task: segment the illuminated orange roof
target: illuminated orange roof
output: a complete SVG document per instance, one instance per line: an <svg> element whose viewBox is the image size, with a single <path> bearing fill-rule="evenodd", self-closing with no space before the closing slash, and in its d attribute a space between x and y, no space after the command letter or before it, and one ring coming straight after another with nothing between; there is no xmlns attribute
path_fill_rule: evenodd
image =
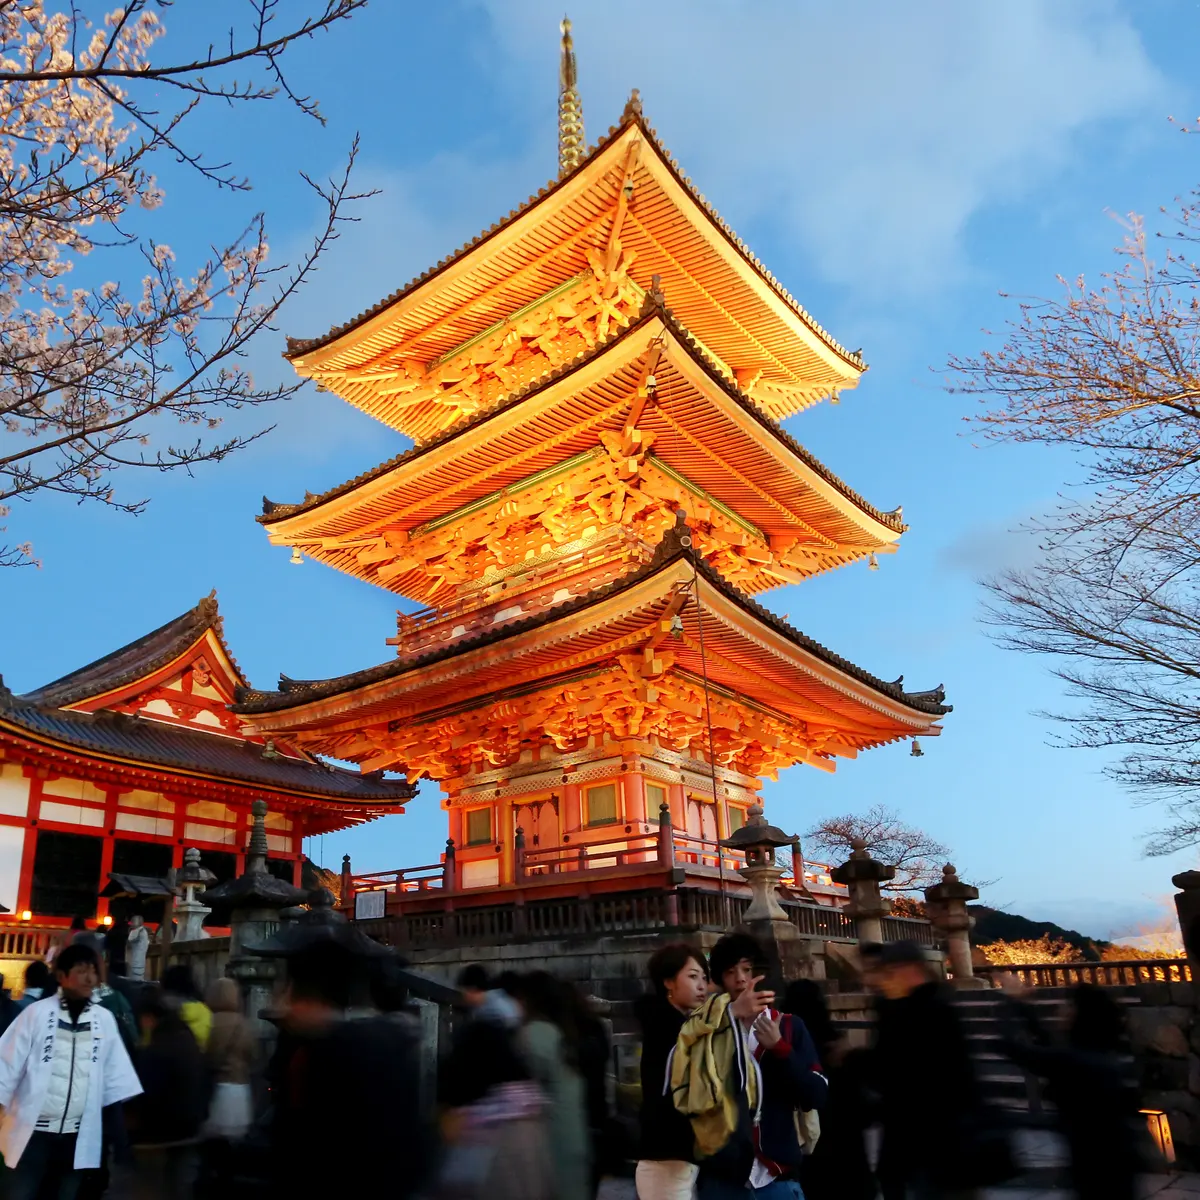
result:
<svg viewBox="0 0 1200 1200"><path fill-rule="evenodd" d="M872 553L893 550L904 528L899 511L881 512L843 483L726 380L670 313L649 300L640 318L590 353L432 440L339 487L291 506L267 504L261 518L273 543L298 546L320 562L433 604L443 599L421 560L398 573L390 564L412 551L412 540L432 526L451 525L457 513L494 508L493 528L502 528L522 488L592 452L603 453L627 427L652 354L657 390L636 416L644 484L662 496L664 478L674 487L670 509L710 505L727 521L736 522L764 547L802 542L806 557L796 570L807 576ZM786 573L738 583L755 592L792 578Z"/></svg>
<svg viewBox="0 0 1200 1200"><path fill-rule="evenodd" d="M621 120L575 169L429 271L350 322L312 340L289 339L287 356L300 374L316 380L370 414L420 440L437 433L455 418L439 413L433 402L412 399L411 388L455 355L467 354L473 341L524 317L526 310L587 273L620 270L638 289L649 290L656 275L680 319L765 412L780 419L829 395L854 386L865 367L860 355L843 348L782 288L690 184L631 101Z"/></svg>

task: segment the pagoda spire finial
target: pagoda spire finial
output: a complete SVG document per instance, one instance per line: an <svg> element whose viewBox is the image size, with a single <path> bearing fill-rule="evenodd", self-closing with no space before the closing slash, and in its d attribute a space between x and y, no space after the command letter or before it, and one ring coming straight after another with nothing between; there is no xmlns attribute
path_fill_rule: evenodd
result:
<svg viewBox="0 0 1200 1200"><path fill-rule="evenodd" d="M582 106L577 87L577 69L569 18L565 16L560 25L562 35L560 64L558 142L560 176L565 175L575 168L582 159L585 144Z"/></svg>

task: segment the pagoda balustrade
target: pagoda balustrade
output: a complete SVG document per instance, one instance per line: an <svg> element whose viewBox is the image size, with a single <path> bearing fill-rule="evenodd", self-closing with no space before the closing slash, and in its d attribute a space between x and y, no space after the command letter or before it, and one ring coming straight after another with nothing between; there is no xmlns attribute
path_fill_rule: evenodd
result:
<svg viewBox="0 0 1200 1200"><path fill-rule="evenodd" d="M583 591L598 587L629 570L631 563L648 561L654 549L625 527L614 528L567 553L546 554L547 561L487 577L487 581L439 605L426 607L412 612L397 611L397 635L386 640L401 655L422 651L441 643L453 641L469 631L480 632L511 619L539 615L576 594L569 585L573 577L586 574ZM597 574L597 568L607 563L611 570Z"/></svg>
<svg viewBox="0 0 1200 1200"><path fill-rule="evenodd" d="M625 831L613 837L574 841L584 830L565 834L562 844L547 847L527 846L522 833L513 845L511 886L550 886L566 875L577 881L581 871L597 882L668 872L737 892L743 885L736 870L745 863L741 855L722 849L718 840L693 834L664 823L654 831L640 834ZM356 892L383 891L388 912L430 893L471 895L474 889L464 884L459 852L450 848L441 862L368 873L352 873L348 859L343 863L342 882L343 906L351 912ZM809 894L827 898L830 908L845 898L845 887L832 883L827 865L805 861L802 870L804 885ZM785 886L796 887L794 877L785 877Z"/></svg>

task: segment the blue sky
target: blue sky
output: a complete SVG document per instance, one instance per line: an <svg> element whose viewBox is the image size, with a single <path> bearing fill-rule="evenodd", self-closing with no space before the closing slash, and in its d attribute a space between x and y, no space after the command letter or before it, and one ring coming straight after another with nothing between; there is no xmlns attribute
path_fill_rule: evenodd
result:
<svg viewBox="0 0 1200 1200"><path fill-rule="evenodd" d="M1030 553L1013 528L1048 505L1078 469L1068 457L1035 448L980 447L964 420L970 404L943 391L938 370L950 354L976 351L1012 310L997 294L1048 295L1064 277L1110 268L1120 213L1156 211L1200 180L1200 144L1168 121L1200 113L1193 54L1200 39L1200 5L1173 0L1009 0L1004 4L694 0L584 0L572 6L587 133L594 141L639 86L648 116L689 175L788 288L847 346L862 346L871 369L855 393L788 421L790 431L880 508L903 504L910 531L876 574L856 566L767 597L795 625L874 672L921 688L943 682L956 710L919 760L897 746L842 764L834 777L796 767L765 791L773 820L801 832L821 817L886 802L951 846L962 875L992 880L986 901L1098 934L1133 932L1171 890L1169 877L1196 857L1145 860L1140 841L1157 817L1102 777L1102 754L1052 748L1053 724L1033 713L1062 703L1049 663L994 648L978 624L978 576ZM535 0L445 0L437 5L376 4L345 27L294 52L292 74L323 101L324 129L278 106L203 113L190 135L252 176L252 196L228 200L166 164L167 202L152 228L185 259L234 233L254 207L268 211L273 260L285 261L312 235L318 215L296 173L334 171L356 131L363 138L358 183L382 193L364 204L316 278L251 354L261 380L283 379L282 335L311 336L356 314L465 242L546 182L554 172L558 5ZM253 522L264 493L283 502L343 481L403 448L406 441L330 396L309 391L269 414L277 429L237 458L188 476L125 475L123 494L153 499L138 519L40 497L9 517L10 536L33 541L42 569L0 573L4 682L20 692L67 671L179 613L216 586L234 654L254 683L337 674L386 659L397 599L310 562L296 569ZM348 851L361 871L431 861L445 833L433 783L404 815L312 846L329 866Z"/></svg>

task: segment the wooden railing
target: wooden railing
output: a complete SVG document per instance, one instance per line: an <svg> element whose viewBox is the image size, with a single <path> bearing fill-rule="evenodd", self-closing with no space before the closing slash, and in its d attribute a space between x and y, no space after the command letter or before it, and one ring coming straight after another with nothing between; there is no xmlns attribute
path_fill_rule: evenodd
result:
<svg viewBox="0 0 1200 1200"><path fill-rule="evenodd" d="M368 891L386 888L399 894L422 892L444 888L446 884L447 863L439 863L427 865L395 869L381 872L348 875L349 891L346 886L346 876L343 880L343 890L345 894L355 891Z"/></svg>
<svg viewBox="0 0 1200 1200"><path fill-rule="evenodd" d="M661 838L658 834L632 835L622 834L619 838L565 845L530 849L518 846L515 852L515 867L518 880L537 874L557 874L567 871L592 870L652 863L658 859Z"/></svg>
<svg viewBox="0 0 1200 1200"><path fill-rule="evenodd" d="M0 929L0 958L32 961L44 958L51 945L57 940L65 939L68 935L68 931L62 928L46 927L38 927L23 924L19 926L7 926Z"/></svg>
<svg viewBox="0 0 1200 1200"><path fill-rule="evenodd" d="M885 943L904 941L913 941L922 946L931 947L936 946L936 938L931 923L923 919L889 916L881 918L881 925Z"/></svg>
<svg viewBox="0 0 1200 1200"><path fill-rule="evenodd" d="M990 964L973 968L976 975L994 979L999 975L1012 974L1026 987L1060 987L1083 983L1105 986L1117 986L1151 982L1192 982L1191 966L1185 958L1039 964Z"/></svg>

